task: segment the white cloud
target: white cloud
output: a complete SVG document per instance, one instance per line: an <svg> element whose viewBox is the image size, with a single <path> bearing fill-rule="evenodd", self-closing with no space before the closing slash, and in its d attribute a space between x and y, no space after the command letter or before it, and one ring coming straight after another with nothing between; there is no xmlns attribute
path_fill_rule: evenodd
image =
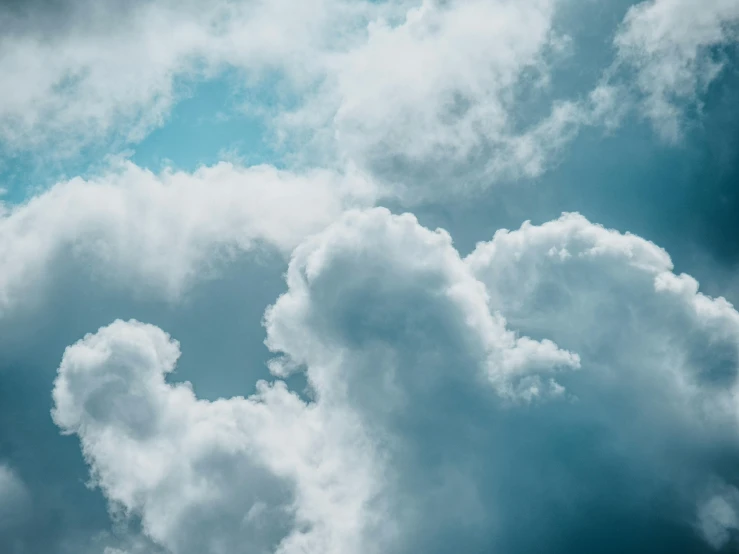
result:
<svg viewBox="0 0 739 554"><path fill-rule="evenodd" d="M327 78L315 97L295 112L281 115L279 122L288 131L308 131L298 137L312 136L321 149L358 165L392 186L411 203L426 196L451 195L484 187L497 180L539 176L582 125L601 123L603 104L596 95L580 100L553 101L548 85L549 75L558 60L566 56L568 38L553 28L559 3L554 0L474 0L465 2L426 0L410 9L402 20L390 23L380 20L372 22L365 43L333 56ZM532 108L541 112L539 116L528 115Z"/></svg>
<svg viewBox="0 0 739 554"><path fill-rule="evenodd" d="M444 231L431 232L421 227L412 215L392 216L386 209L349 213L323 233L308 240L294 251L287 278L289 289L266 314L269 348L288 353L292 364L305 365L322 397L342 392L329 390L334 381L355 380L353 393L374 395L392 404L393 386L402 391L408 384L403 373L421 371L431 378L443 379L450 357L473 372L473 379L487 380L505 397L532 397L544 391L537 374L559 367L578 367L578 357L559 350L550 341L536 342L506 330L504 320L486 307L486 290L470 273ZM275 366L273 370L279 374L284 371ZM443 328L434 327L444 320Z"/></svg>
<svg viewBox="0 0 739 554"><path fill-rule="evenodd" d="M255 552L315 552L338 553L359 551L362 529L367 523L362 516L368 488L372 483L372 452L363 450L361 436L355 433L350 413L327 413L304 403L281 383L259 385L257 394L249 398L238 397L210 402L196 400L188 384L173 386L163 381L179 355L179 346L158 328L134 322L117 321L66 350L54 391L54 420L67 432L76 432L82 440L84 452L93 469L94 478L118 511L141 515L144 531L154 540L174 553L226 553L241 550L246 543Z"/></svg>
<svg viewBox="0 0 739 554"><path fill-rule="evenodd" d="M381 9L369 2L336 0L230 2L225 0L176 2L168 0L127 2L90 0L79 2L64 2L46 23L50 6L28 3L25 17L10 17L5 14L0 42L0 73L4 76L0 88L0 139L13 150L47 146L52 140L57 155L73 152L78 146L113 133L134 140L162 121L176 99L175 83L179 80L207 78L228 66L245 69L253 79L267 69L285 70L290 79L311 80L321 68L322 55L344 40L370 14Z"/></svg>
<svg viewBox="0 0 739 554"><path fill-rule="evenodd" d="M320 230L333 220L348 206L371 202L372 187L359 177L318 170L297 174L267 166L241 167L226 163L201 168L193 173L166 170L157 175L127 161L98 177L88 180L78 178L59 183L46 192L17 207L5 207L0 216L0 312L30 299L61 264L73 263L88 266L95 275L116 286L130 287L134 291L152 291L169 298L177 298L193 281L208 275L214 264L236 252L264 246L278 249L287 254L308 235Z"/></svg>
<svg viewBox="0 0 739 554"><path fill-rule="evenodd" d="M111 0L104 7L92 2L72 3L52 32L33 23L12 25L0 41L0 71L5 77L0 88L0 140L12 150L38 150L53 143L55 155L65 156L88 142L112 135L134 142L163 121L177 98L176 83L209 79L226 69L239 70L246 87L277 83L268 105L248 106L268 119L275 134L289 145L289 161L322 159L329 166L353 164L391 185L390 192L410 200L487 186L493 181L541 175L581 126L601 123L604 116L595 97L554 100L548 86L550 71L567 52L568 38L554 29L558 0L475 0L471 1L405 0L382 2L339 0L228 2L139 1L124 7Z"/></svg>
<svg viewBox="0 0 739 554"><path fill-rule="evenodd" d="M739 38L739 4L734 0L706 0L699 2L688 0L648 0L630 8L615 39L620 62L636 70L636 85L642 94L644 112L662 136L669 140L676 140L681 136L683 108L687 104L699 103L700 96L716 78L723 66L721 48L736 43Z"/></svg>
<svg viewBox="0 0 739 554"><path fill-rule="evenodd" d="M116 322L66 349L54 390L54 419L65 432L78 434L95 480L114 506L142 517L147 534L175 554L231 552L236 544L283 554L501 550L514 553L537 551L556 537L565 553L583 541L591 521L620 521L609 537L622 542L621 552L635 549L646 534L656 541L678 535L681 542L696 536L690 518L714 545L725 543L734 520L723 480L731 480L713 454L727 445L736 446L739 315L728 303L701 295L691 277L674 275L668 254L642 238L605 229L573 214L543 225L498 234L462 261L445 232L424 230L411 215L395 216L377 209L349 214L296 249L287 276L288 290L265 315L268 346L283 354L270 368L278 376L305 370L313 399L307 403L289 392L281 382L260 384L254 397L198 401L189 386L165 382L179 355L179 346L160 329L135 322ZM524 402L548 391L547 401Z"/></svg>
<svg viewBox="0 0 739 554"><path fill-rule="evenodd" d="M72 2L59 11L57 22L41 24L42 11L29 3L28 18L7 18L0 42L0 99L0 139L9 150L38 150L53 144L56 155L65 156L86 143L112 135L134 142L164 120L178 97L177 84L209 79L229 68L239 71L246 87L278 83L270 105L250 106L269 120L272 130L294 148L289 155L290 161L322 158L328 165L353 163L391 185L390 192L410 202L426 197L472 190L496 181L538 176L548 168L583 125L616 125L626 100L614 93L625 88L596 87L588 97L588 83L571 97L557 98L548 83L570 50L558 0L475 0L469 1L409 0L382 2L336 0L229 2L146 0L125 4L110 0L106 3ZM736 42L739 13L733 0L715 0L699 3L682 0L654 0L632 7L616 34L617 66L634 68L645 112L666 138L678 138L683 104L696 102L722 66L714 48Z"/></svg>

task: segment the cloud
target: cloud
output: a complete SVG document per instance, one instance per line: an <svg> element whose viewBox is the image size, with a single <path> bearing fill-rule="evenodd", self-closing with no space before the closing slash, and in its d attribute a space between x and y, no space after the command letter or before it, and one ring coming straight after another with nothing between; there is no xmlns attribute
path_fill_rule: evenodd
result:
<svg viewBox="0 0 739 554"><path fill-rule="evenodd" d="M716 548L720 548L730 541L731 533L739 529L739 489L725 486L707 501L701 508L699 512L699 523L706 540Z"/></svg>
<svg viewBox="0 0 739 554"><path fill-rule="evenodd" d="M311 378L320 401L307 405L280 383L259 385L256 396L207 402L196 399L188 385L168 385L163 377L172 370L179 353L178 345L159 329L136 322L115 322L66 350L54 388L54 419L63 430L79 434L94 478L114 505L140 516L148 535L174 552L228 552L247 542L257 551L276 548L280 552L351 552L383 550L370 544L389 532L383 513L376 513L371 504L381 502L381 461L362 419L371 414L358 413L342 394L344 380L339 374L334 384L320 372L341 370L334 345L320 342L309 352L297 351L294 342L317 340L311 335L291 336L288 325L301 325L305 334L309 313L294 311L295 304L307 291L295 280L312 248L305 247L291 265L291 289L269 313L270 343L292 348L294 363L298 355L318 357L333 366L312 368ZM399 283L388 282L390 299L400 301L396 315L407 318L410 333L389 344L384 354L404 356L403 340L426 341L418 334L419 314L408 313L403 294L416 278L427 284L417 294L431 303L430 315L448 316L451 334L444 346L428 357L440 356L434 389L444 383L443 362L468 360L469 366L460 381L475 389L508 391L506 383L518 383L526 397L537 391L535 373L576 364L576 358L552 345L515 337L484 306L484 289L474 281L444 235L423 230L411 217L393 218L381 210L349 216L312 246L321 248L311 256L312 289L326 293L338 285L341 296L352 295L352 288L371 292L379 274L356 276L356 241L387 224L387 232L362 252L382 270L394 270L403 280ZM369 364L346 375L349 386L369 379L367 388L352 387L352 394L380 395L405 368L400 363L373 378ZM403 246L416 248L423 257L418 263L405 263ZM336 279L343 265L357 281L344 288ZM372 350L372 336L368 345L354 345L356 360ZM345 301L333 308L349 310L345 317L360 306ZM314 314L330 316L334 325L339 321L319 303ZM315 259L325 254L328 267L316 267ZM411 382L404 378L395 384L400 390ZM378 305L374 316L383 317L383 307ZM382 526L371 522L382 517Z"/></svg>
<svg viewBox="0 0 739 554"><path fill-rule="evenodd" d="M54 420L67 432L76 432L82 440L84 454L93 467L93 478L119 511L140 515L144 531L155 541L175 553L232 552L248 544L254 552L272 552L281 541L287 553L301 545L325 552L345 552L341 547L354 536L343 539L342 524L350 530L361 522L352 520L362 493L361 459L344 460L332 445L336 440L316 409L307 406L280 383L273 385L262 383L256 396L206 402L195 398L188 384L173 386L163 380L179 356L179 346L158 328L136 322L117 322L66 350L54 391ZM296 509L299 494L311 505ZM340 420L333 424L340 430L345 423ZM306 479L298 489L296 479Z"/></svg>
<svg viewBox="0 0 739 554"><path fill-rule="evenodd" d="M14 470L4 463L0 463L0 544L2 543L5 533L9 532L21 525L27 515L31 503L30 495L24 483L18 476Z"/></svg>
<svg viewBox="0 0 739 554"><path fill-rule="evenodd" d="M445 232L425 229L412 217L378 209L352 212L296 249L287 273L287 290L266 313L267 345L282 355L271 363L276 382L259 384L255 395L208 402L196 399L189 385L167 381L179 355L179 345L158 327L120 320L66 349L54 387L54 420L65 432L78 434L94 480L117 511L141 517L145 534L174 553L221 553L248 544L257 552L436 552L485 550L567 552L598 547L610 552L648 548L700 552L727 544L735 527L736 404L739 315L726 301L702 296L690 276L674 275L668 254L642 238L602 228L575 214L512 232L502 231L462 261ZM303 370L309 383L308 401L289 391L278 378Z"/></svg>
<svg viewBox="0 0 739 554"><path fill-rule="evenodd" d="M29 518L32 508L31 496L25 484L16 471L4 462L0 462L0 548L7 552L15 552L16 544L27 530L25 528Z"/></svg>
<svg viewBox="0 0 739 554"><path fill-rule="evenodd" d="M153 291L166 298L177 298L196 280L205 277L223 260L237 252L261 247L276 248L286 254L309 234L319 231L334 219L348 206L370 202L372 186L358 176L313 169L297 174L268 166L242 167L226 163L201 168L193 173L168 170L155 174L127 161L96 177L86 180L78 178L60 183L21 206L4 207L0 217L0 313L30 300L51 277L50 269L54 264L71 263L86 267L105 283L139 292Z"/></svg>
<svg viewBox="0 0 739 554"><path fill-rule="evenodd" d="M739 40L739 6L734 0L710 0L702 2L692 2L688 0L648 0L630 8L615 38L619 63L632 67L636 74L636 86L642 97L643 111L663 137L671 141L677 140L682 134L684 106L700 105L700 96L720 74L725 62L724 51Z"/></svg>
<svg viewBox="0 0 739 554"><path fill-rule="evenodd" d="M112 137L135 143L163 121L188 84L211 79L227 70L235 70L245 90L271 90L269 103L245 106L264 118L290 164L321 159L326 167L353 165L386 183L389 194L413 202L454 190L477 190L493 182L540 176L583 125L600 125L606 117L601 89L588 96L589 83L579 96L557 98L549 86L551 72L568 56L569 37L554 26L560 3L555 0L479 0L469 1L407 0L380 2L337 0L257 2L141 0L130 4L109 0L103 4L86 1L58 4L53 17L31 2L23 17L5 17L7 31L0 42L0 72L6 77L0 89L0 139L9 151L42 151L52 143L55 156L73 155L82 145Z"/></svg>
<svg viewBox="0 0 739 554"><path fill-rule="evenodd" d="M264 71L278 71L297 81L314 79L324 53L343 41L343 36L378 9L373 3L332 0L257 2L140 0L134 2L85 0L48 3L30 2L21 8L4 7L0 13L0 72L4 76L0 91L0 140L12 151L42 148L52 143L57 157L73 153L82 145L113 135L135 141L155 126L160 125L179 94L178 83L212 77L226 67L244 68L249 78L258 79Z"/></svg>
<svg viewBox="0 0 739 554"><path fill-rule="evenodd" d="M413 376L403 374L423 370L429 379L444 379L443 374L451 358L464 367L479 368L478 378L489 381L501 396L532 397L540 393L539 372L558 367L578 367L578 357L560 350L549 341L537 342L505 330L505 321L485 307L486 293L484 287L472 276L452 245L450 236L442 230L432 232L420 226L413 215L392 216L386 209L379 208L370 211L349 213L325 232L307 241L294 251L287 277L289 291L265 314L269 347L275 351L287 352L292 363L306 366L321 395L328 395L331 382L342 379L329 373L322 377L319 372L345 371L343 379L360 380L352 385L355 394L370 393L392 404L392 382L396 379L411 379L397 384L401 389L412 384ZM276 366L272 370L280 374L289 369ZM385 366L386 376L375 366ZM414 358L425 350L427 354L420 359Z"/></svg>
<svg viewBox="0 0 739 554"><path fill-rule="evenodd" d="M549 86L550 74L567 55L569 38L554 26L560 3L553 0L529 0L521 2L502 0L445 1L425 0L394 22L379 20L371 22L367 39L358 46L333 56L323 87L299 109L279 116L278 125L302 138L312 137L322 150L351 161L393 187L393 192L411 203L427 197L445 196L477 190L494 182L541 175L582 126L600 124L604 117L606 86L580 98L555 99Z"/></svg>

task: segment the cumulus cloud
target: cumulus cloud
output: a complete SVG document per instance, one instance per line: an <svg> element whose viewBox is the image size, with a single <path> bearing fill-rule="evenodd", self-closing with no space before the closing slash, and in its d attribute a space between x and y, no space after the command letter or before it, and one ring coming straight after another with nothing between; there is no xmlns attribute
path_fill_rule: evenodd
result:
<svg viewBox="0 0 739 554"><path fill-rule="evenodd" d="M687 0L648 0L630 8L615 38L619 62L636 70L636 86L642 94L644 112L664 138L675 141L681 136L684 106L699 103L700 96L721 72L725 61L721 50L735 44L739 38L739 5L733 0L709 0L698 2Z"/></svg>
<svg viewBox="0 0 739 554"><path fill-rule="evenodd" d="M87 180L77 178L60 183L23 205L0 207L0 313L28 300L51 275L50 269L58 264L73 263L88 267L98 277L116 286L130 287L133 291L154 291L168 298L176 298L195 280L204 277L223 258L261 245L288 253L309 234L319 231L339 215L346 207L371 201L372 187L368 182L355 175L318 170L297 174L268 166L242 167L226 163L201 168L193 173L166 170L157 175L127 161L98 177Z"/></svg>
<svg viewBox="0 0 739 554"><path fill-rule="evenodd" d="M673 273L669 255L646 239L598 227L577 214L511 232L503 231L462 260L445 232L425 230L411 215L396 216L379 209L352 213L296 248L287 275L287 290L266 313L267 345L280 355L270 368L278 379L294 371L306 372L309 399L300 398L281 381L259 384L255 395L208 402L196 398L190 386L167 381L179 355L179 345L158 327L120 320L79 341L65 351L54 388L54 420L65 432L78 434L93 477L116 511L141 517L145 534L174 553L225 553L248 545L256 552L432 552L498 550L509 552L571 552L576 549L624 552L655 545L654 551L696 551L727 544L736 525L735 479L739 314L726 301L701 295L693 278Z"/></svg>
<svg viewBox="0 0 739 554"><path fill-rule="evenodd" d="M318 401L306 404L279 382L259 385L255 396L208 402L197 400L188 385L167 385L164 375L172 370L179 353L178 345L159 329L136 322L118 322L66 349L54 390L54 419L65 431L79 434L94 478L115 506L141 516L147 534L174 552L229 552L246 542L256 551L303 552L379 552L396 534L383 509L383 453L372 428L374 416L391 416L418 393L437 396L448 379L444 374L445 365L462 361L458 383L483 397L516 390L528 398L551 383L537 381L535 373L578 364L576 357L549 344L515 336L485 308L483 288L471 276L451 246L447 235L423 230L411 217L391 218L384 210L349 216L320 239L301 249L290 269L290 291L279 300L268 316L271 345L290 350L291 362L274 365L284 372L295 363L311 363L310 378ZM402 278L400 282L387 281L389 295L357 337L345 336L338 325L364 304L361 292L372 293L384 270ZM425 320L402 295L421 281L415 300L429 303L430 324L449 327L442 347L423 353L430 344L423 335ZM382 347L385 330L376 327L390 300L401 302L394 314L408 329ZM358 361L376 351L386 364L373 373L370 359L355 369L342 356L343 351ZM358 253L362 236L385 226L386 232ZM325 305L319 299L337 286L344 302ZM425 380L422 365L406 368L416 354L433 364ZM356 275L364 261L374 262L375 274ZM343 267L355 278L344 286L337 279ZM422 256L415 264L402 258L409 248ZM314 335L304 335L310 323L320 326ZM303 329L303 336L293 336L291 327ZM306 350L300 349L302 342L318 342ZM309 273L310 282L300 282L303 270ZM375 404L385 396L386 407ZM350 302L352 294L361 305Z"/></svg>
<svg viewBox="0 0 739 554"><path fill-rule="evenodd" d="M739 491L734 487L723 486L723 490L719 491L713 496L700 508L699 515L700 527L707 541L716 548L720 548L730 540L731 533L739 529Z"/></svg>

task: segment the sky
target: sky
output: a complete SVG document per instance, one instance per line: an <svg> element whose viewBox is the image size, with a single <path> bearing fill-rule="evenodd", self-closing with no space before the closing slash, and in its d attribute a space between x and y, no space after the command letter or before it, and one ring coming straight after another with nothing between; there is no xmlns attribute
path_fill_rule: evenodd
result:
<svg viewBox="0 0 739 554"><path fill-rule="evenodd" d="M3 0L0 4L0 552L11 554L320 554L728 553L739 550L739 310L739 28L739 2L729 0Z"/></svg>

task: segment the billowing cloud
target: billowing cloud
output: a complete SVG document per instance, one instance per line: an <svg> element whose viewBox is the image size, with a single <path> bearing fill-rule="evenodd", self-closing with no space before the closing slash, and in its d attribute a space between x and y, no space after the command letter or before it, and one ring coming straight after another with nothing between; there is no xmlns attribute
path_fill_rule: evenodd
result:
<svg viewBox="0 0 739 554"><path fill-rule="evenodd" d="M636 70L636 86L643 96L644 112L662 136L669 140L676 140L681 136L684 108L699 103L701 95L721 72L725 61L725 48L739 41L739 4L733 0L707 0L699 2L688 0L648 0L630 8L615 39L620 62Z"/></svg>
<svg viewBox="0 0 739 554"><path fill-rule="evenodd" d="M207 275L214 265L234 252L252 249L261 245L288 253L309 234L320 230L333 220L348 206L369 202L373 193L371 185L360 177L320 170L297 174L267 166L241 167L226 163L201 168L193 173L166 170L158 175L126 162L97 177L86 180L79 178L60 183L21 206L4 207L0 219L0 312L29 299L50 275L51 268L58 263L74 263L89 267L96 276L116 286L128 287L135 292L150 290L169 298L176 298L195 280Z"/></svg>
<svg viewBox="0 0 739 554"><path fill-rule="evenodd" d="M158 328L136 322L115 322L66 349L54 388L54 420L65 432L78 434L95 482L117 510L140 517L147 536L175 553L225 553L248 545L256 552L307 553L437 552L495 550L510 552L634 551L654 546L653 551L700 551L727 544L736 528L737 382L739 315L726 301L701 295L693 278L673 273L669 255L647 240L598 227L577 214L511 232L503 231L462 260L444 231L427 231L411 215L396 216L379 209L351 213L296 248L287 275L287 290L266 313L267 345L280 354L270 369L278 377L303 370L310 386L305 400L278 381L259 384L255 395L208 402L196 398L188 384L171 384L166 378L179 358L179 345Z"/></svg>
<svg viewBox="0 0 739 554"><path fill-rule="evenodd" d="M503 0L444 1L424 0L396 22L373 21L366 42L332 58L331 70L316 96L295 112L282 115L279 120L286 130L305 129L338 159L348 159L399 190L404 200L413 202L423 197L464 193L503 179L538 176L583 125L600 124L612 109L607 86L581 98L554 101L548 85L550 74L559 61L567 57L569 38L554 26L559 3L555 0L529 0L518 2ZM326 130L316 135L315 128Z"/></svg>

